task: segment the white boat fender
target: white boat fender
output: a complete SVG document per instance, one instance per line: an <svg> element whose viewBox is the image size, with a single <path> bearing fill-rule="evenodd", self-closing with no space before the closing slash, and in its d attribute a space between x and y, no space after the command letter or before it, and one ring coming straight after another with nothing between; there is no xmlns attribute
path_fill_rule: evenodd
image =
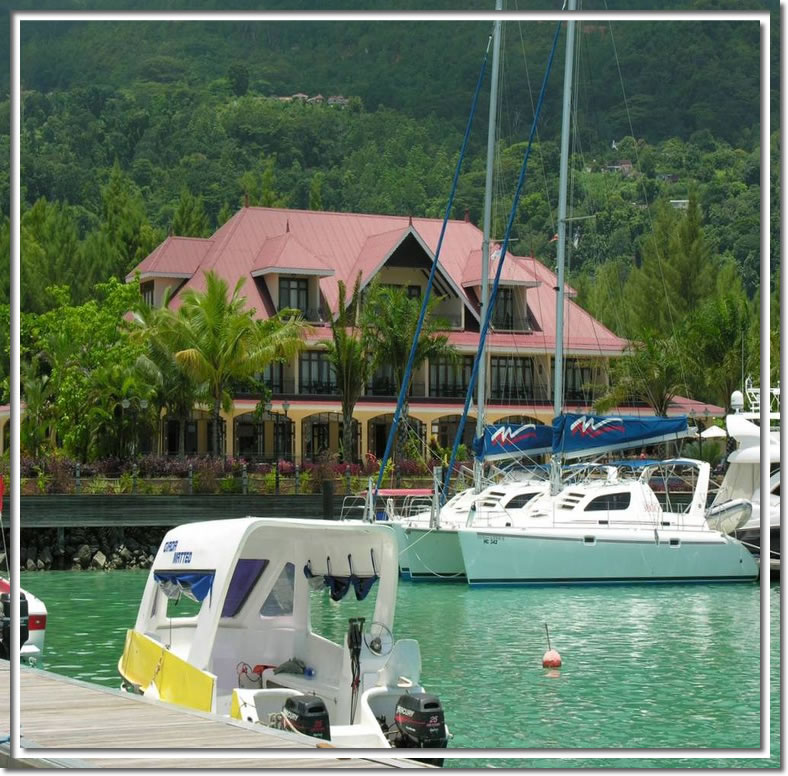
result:
<svg viewBox="0 0 788 776"><path fill-rule="evenodd" d="M548 650L543 654L542 664L544 668L559 668L562 664L562 660L560 654L551 647L548 627L545 622L545 628L548 644Z"/></svg>

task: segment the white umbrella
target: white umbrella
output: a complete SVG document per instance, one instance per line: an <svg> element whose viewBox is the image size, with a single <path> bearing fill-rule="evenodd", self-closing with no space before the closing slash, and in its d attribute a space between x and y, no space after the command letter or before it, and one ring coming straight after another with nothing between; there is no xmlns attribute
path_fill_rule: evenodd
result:
<svg viewBox="0 0 788 776"><path fill-rule="evenodd" d="M715 425L712 425L705 429L700 435L703 439L714 438L723 438L727 436L726 431L720 427Z"/></svg>

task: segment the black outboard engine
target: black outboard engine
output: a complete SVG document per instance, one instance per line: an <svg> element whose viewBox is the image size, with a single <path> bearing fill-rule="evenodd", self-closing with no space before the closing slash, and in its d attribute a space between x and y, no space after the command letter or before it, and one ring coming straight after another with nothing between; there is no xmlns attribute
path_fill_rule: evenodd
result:
<svg viewBox="0 0 788 776"><path fill-rule="evenodd" d="M0 658L10 660L11 638L11 600L10 593L2 593L0 596L0 605L1 609L0 620ZM28 602L24 593L20 592L20 606L19 610L20 628L20 647L28 640L29 634Z"/></svg>
<svg viewBox="0 0 788 776"><path fill-rule="evenodd" d="M443 711L440 701L436 696L425 693L401 695L396 704L394 719L399 735L395 743L396 747L411 748L446 748L448 740ZM443 765L443 758L413 758L439 766Z"/></svg>
<svg viewBox="0 0 788 776"><path fill-rule="evenodd" d="M322 699L312 696L293 696L286 699L283 714L289 726L303 734L320 739L330 740L329 716L325 705Z"/></svg>

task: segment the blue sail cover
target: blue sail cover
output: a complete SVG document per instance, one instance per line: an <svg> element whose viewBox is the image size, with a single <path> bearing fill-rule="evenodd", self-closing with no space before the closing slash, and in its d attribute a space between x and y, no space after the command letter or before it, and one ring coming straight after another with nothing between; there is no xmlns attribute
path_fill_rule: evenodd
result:
<svg viewBox="0 0 788 776"><path fill-rule="evenodd" d="M552 428L552 444L553 452L568 458L601 454L610 451L655 444L666 441L672 441L689 435L686 416L680 416L675 418L627 416L610 416L566 413L554 418Z"/></svg>
<svg viewBox="0 0 788 776"><path fill-rule="evenodd" d="M527 455L535 455L550 452L553 431L551 427L543 424L529 423L520 425L511 424L489 425L484 427L484 437L474 438L473 449L476 457L486 460L493 460L505 458L517 458Z"/></svg>

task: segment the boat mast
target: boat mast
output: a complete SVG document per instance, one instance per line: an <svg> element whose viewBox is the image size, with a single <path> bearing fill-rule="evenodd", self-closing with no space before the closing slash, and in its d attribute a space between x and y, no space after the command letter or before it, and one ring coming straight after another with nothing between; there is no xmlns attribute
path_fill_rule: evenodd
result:
<svg viewBox="0 0 788 776"><path fill-rule="evenodd" d="M492 187L496 130L495 126L498 98L497 99L499 71L501 20L496 18L494 25L493 52L488 128L483 227L480 317L483 321L489 301L489 252L491 221ZM486 400L486 346L482 351L478 369L476 438L482 438L484 433L484 412ZM482 460L474 457L474 489L477 494L481 490ZM496 11L502 11L502 0L496 0Z"/></svg>
<svg viewBox="0 0 788 776"><path fill-rule="evenodd" d="M571 17L567 23L567 29L560 156L558 219L556 310L556 331L554 377L554 415L560 415L563 408L563 339L564 317L564 271L566 244L566 227L568 172L568 162L573 62L574 54L575 22ZM558 457L554 454L551 469L551 493L556 494L560 486L560 471L558 465ZM576 0L568 0L567 8L570 12L576 10Z"/></svg>

